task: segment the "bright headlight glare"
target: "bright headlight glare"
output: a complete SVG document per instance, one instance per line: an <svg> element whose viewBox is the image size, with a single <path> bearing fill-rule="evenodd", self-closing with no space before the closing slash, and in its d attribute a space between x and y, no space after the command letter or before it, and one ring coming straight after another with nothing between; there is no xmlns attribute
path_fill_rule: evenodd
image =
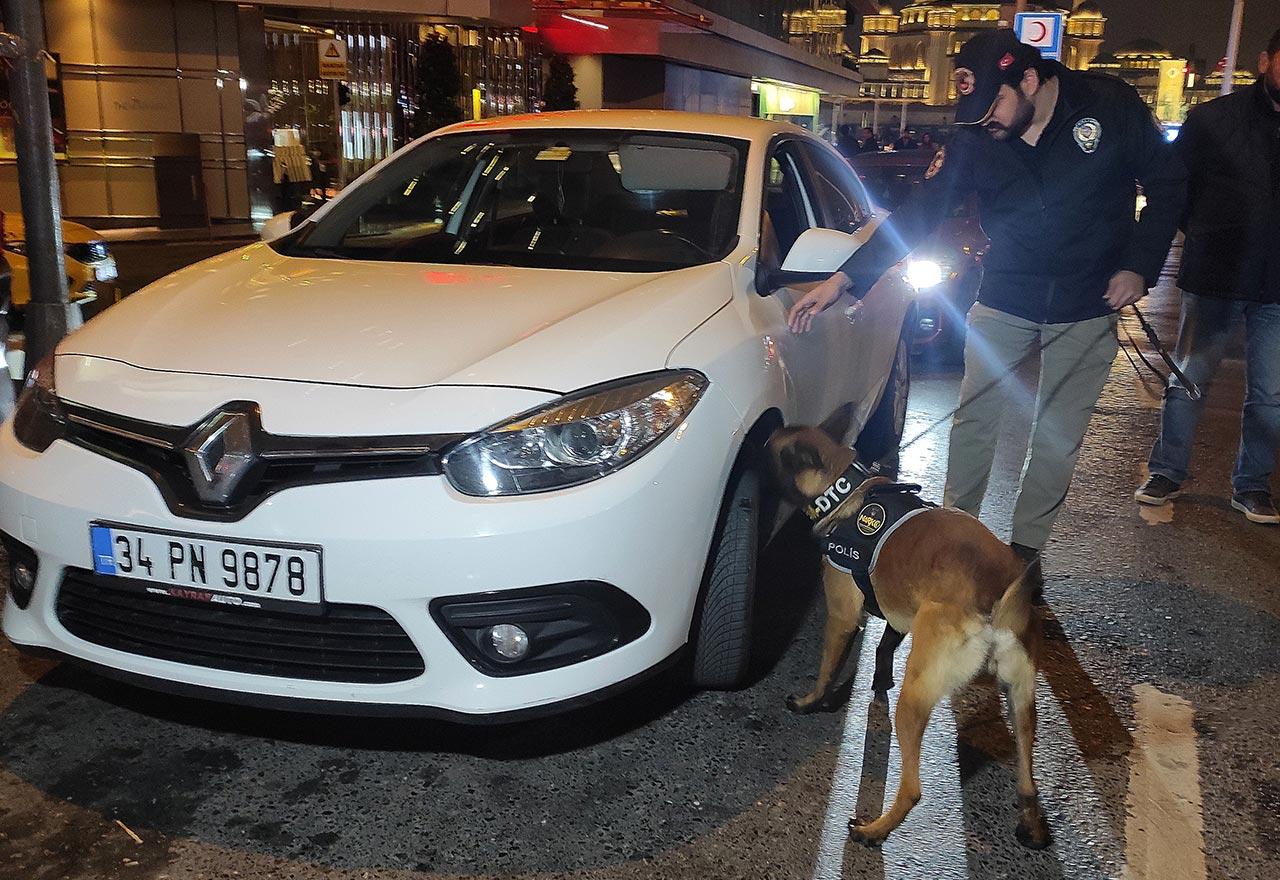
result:
<svg viewBox="0 0 1280 880"><path fill-rule="evenodd" d="M620 468L647 451L686 419L708 384L705 376L694 371L664 371L584 389L468 438L446 456L443 469L453 485L462 493L479 496L513 495L561 488L587 482Z"/></svg>
<svg viewBox="0 0 1280 880"><path fill-rule="evenodd" d="M907 281L917 290L923 290L939 285L944 279L943 267L937 262L930 260L912 260L907 263L906 274Z"/></svg>

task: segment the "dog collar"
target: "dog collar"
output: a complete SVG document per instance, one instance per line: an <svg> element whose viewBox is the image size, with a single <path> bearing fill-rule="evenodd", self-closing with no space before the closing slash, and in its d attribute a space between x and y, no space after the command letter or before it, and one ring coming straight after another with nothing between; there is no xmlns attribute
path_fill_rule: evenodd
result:
<svg viewBox="0 0 1280 880"><path fill-rule="evenodd" d="M813 523L818 523L837 508L841 503L851 496L864 481L876 474L855 461L829 486L806 506L804 511L807 518Z"/></svg>

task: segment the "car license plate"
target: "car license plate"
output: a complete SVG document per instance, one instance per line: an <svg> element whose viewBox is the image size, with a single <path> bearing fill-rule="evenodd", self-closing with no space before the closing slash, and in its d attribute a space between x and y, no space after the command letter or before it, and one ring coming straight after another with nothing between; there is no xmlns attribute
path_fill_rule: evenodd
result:
<svg viewBox="0 0 1280 880"><path fill-rule="evenodd" d="M116 262L114 258L110 258L94 265L95 280L102 282L112 282L117 280L118 276L118 270Z"/></svg>
<svg viewBox="0 0 1280 880"><path fill-rule="evenodd" d="M188 534L166 533L95 523L90 526L94 570L97 574L159 585L145 588L148 593L252 607L262 607L262 599L313 604L322 603L322 564L320 548L227 540Z"/></svg>

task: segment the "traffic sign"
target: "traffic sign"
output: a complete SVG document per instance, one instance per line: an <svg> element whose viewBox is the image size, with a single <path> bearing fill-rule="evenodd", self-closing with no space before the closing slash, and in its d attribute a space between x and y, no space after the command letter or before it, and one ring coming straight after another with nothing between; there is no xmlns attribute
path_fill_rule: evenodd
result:
<svg viewBox="0 0 1280 880"><path fill-rule="evenodd" d="M345 41L338 39L320 39L318 43L319 77L323 79L336 80L344 80L348 79L347 62L347 47Z"/></svg>
<svg viewBox="0 0 1280 880"><path fill-rule="evenodd" d="M1014 32L1019 40L1038 49L1043 57L1061 61L1062 53L1063 36L1065 29L1065 13L1058 13L1017 13L1014 18Z"/></svg>

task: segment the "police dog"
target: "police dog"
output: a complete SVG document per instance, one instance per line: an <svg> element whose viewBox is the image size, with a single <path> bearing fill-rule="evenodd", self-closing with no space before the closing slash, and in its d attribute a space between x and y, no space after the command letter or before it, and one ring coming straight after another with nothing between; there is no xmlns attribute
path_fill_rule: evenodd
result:
<svg viewBox="0 0 1280 880"><path fill-rule="evenodd" d="M1050 836L1031 767L1036 724L1035 692L1041 631L1023 561L975 518L959 510L931 507L905 520L882 540L870 578L872 595L892 631L912 634L912 643L896 711L896 727L902 759L901 783L892 807L872 822L850 818L851 838L866 844L879 844L902 822L921 796L919 768L923 734L934 704L987 669L995 674L1008 700L1017 745L1018 841L1036 850L1050 844ZM818 428L781 428L769 439L769 452L781 488L793 501L808 505L815 533L823 538L842 521L858 515L870 491L891 481L854 469L856 454ZM850 575L824 558L823 577L827 614L821 664L813 691L787 699L792 711L809 712L832 699L834 680L861 622L865 597ZM877 652L877 682L891 687L892 652L898 642L891 637Z"/></svg>

